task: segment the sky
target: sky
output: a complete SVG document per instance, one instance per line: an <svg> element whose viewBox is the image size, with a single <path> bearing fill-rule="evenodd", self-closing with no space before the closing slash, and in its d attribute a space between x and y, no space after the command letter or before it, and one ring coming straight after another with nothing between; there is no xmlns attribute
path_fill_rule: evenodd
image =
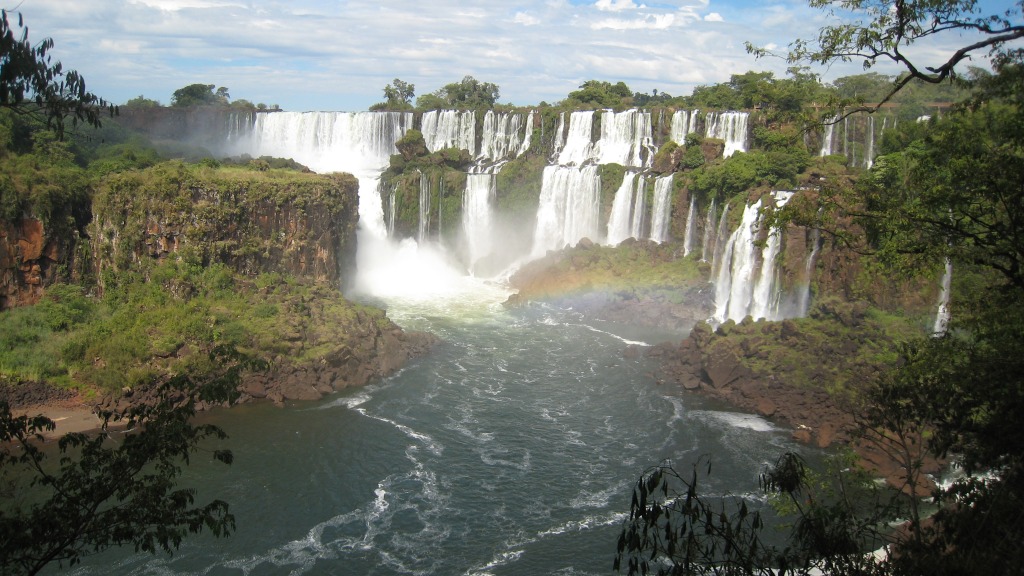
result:
<svg viewBox="0 0 1024 576"><path fill-rule="evenodd" d="M168 105L174 90L195 83L228 87L231 97L293 110L358 111L383 100L383 87L396 78L414 84L418 96L468 76L500 86L499 102L520 105L558 102L586 80L623 81L634 91L687 95L695 86L726 82L732 74L764 69L784 77L787 64L778 58L757 59L746 53L744 42L782 50L797 38L813 38L821 26L838 21L819 10L808 8L806 1L774 0L564 0L26 0L6 10L21 12L32 40L54 38L53 57L84 76L89 90L115 104L141 95ZM863 71L857 64L814 70L826 80ZM875 67L873 71L895 73L897 68ZM946 42L962 44L963 38L952 38Z"/></svg>

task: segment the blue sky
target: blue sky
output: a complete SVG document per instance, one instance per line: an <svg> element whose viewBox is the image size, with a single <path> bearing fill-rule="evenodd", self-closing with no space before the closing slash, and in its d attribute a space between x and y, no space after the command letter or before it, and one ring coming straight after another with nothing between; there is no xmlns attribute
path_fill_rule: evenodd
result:
<svg viewBox="0 0 1024 576"><path fill-rule="evenodd" d="M635 91L687 94L697 85L727 81L730 75L756 69L784 75L786 64L778 59L756 60L744 51L745 40L761 46L784 47L797 38L811 38L829 19L825 13L809 8L804 0L678 0L643 3L636 0L418 0L24 0L18 8L30 29L30 39L54 38L54 57L85 75L90 90L118 104L140 94L168 105L173 90L195 82L229 87L231 97L278 105L287 110L363 110L382 99L382 88L395 77L414 84L418 96L468 75L501 86L501 102L522 105L559 101L587 79L625 81ZM862 71L853 64L818 70L827 79ZM950 37L948 45L921 47L920 54L937 55L964 40ZM897 69L878 67L878 72L891 73Z"/></svg>

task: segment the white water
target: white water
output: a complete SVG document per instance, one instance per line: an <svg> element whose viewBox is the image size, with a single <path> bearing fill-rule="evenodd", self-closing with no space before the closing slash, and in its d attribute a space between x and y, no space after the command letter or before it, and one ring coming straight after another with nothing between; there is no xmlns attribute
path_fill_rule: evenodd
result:
<svg viewBox="0 0 1024 576"><path fill-rule="evenodd" d="M484 161L495 162L512 159L522 155L529 147L532 130L534 114L531 110L525 122L522 114L514 113L496 113L490 110L485 113L481 143L481 149L478 158L478 162Z"/></svg>
<svg viewBox="0 0 1024 576"><path fill-rule="evenodd" d="M740 321L749 313L753 287L753 276L756 254L753 242L759 232L761 200L745 207L740 226L730 236L726 244L715 284L715 299L716 311L713 319L719 323L730 319Z"/></svg>
<svg viewBox="0 0 1024 576"><path fill-rule="evenodd" d="M491 253L492 211L492 200L495 189L495 175L490 173L482 174L468 174L466 189L463 200L463 229L467 243L469 267L471 272L475 272L477 260Z"/></svg>
<svg viewBox="0 0 1024 576"><path fill-rule="evenodd" d="M715 235L714 230L716 211L716 203L715 198L712 198L711 203L706 216L705 226L702 241L702 252L701 261L708 262L708 254L710 250L713 259Z"/></svg>
<svg viewBox="0 0 1024 576"><path fill-rule="evenodd" d="M810 286L813 279L813 274L818 254L821 244L821 234L819 229L816 228L811 231L811 239L812 247L805 264L804 277L800 287L797 302L797 314L802 317L807 315L810 305Z"/></svg>
<svg viewBox="0 0 1024 576"><path fill-rule="evenodd" d="M570 114L568 130L564 140L564 144L558 148L557 157L557 164L564 166L574 165L579 166L593 159L592 129L594 111L577 111ZM563 134L561 126L558 134Z"/></svg>
<svg viewBox="0 0 1024 576"><path fill-rule="evenodd" d="M680 145L685 145L686 141L686 135L697 132L697 121L699 117L699 110L693 110L691 113L684 110L680 110L673 113L670 131L670 139Z"/></svg>
<svg viewBox="0 0 1024 576"><path fill-rule="evenodd" d="M616 113L611 110L604 110L601 115L601 137L594 147L594 159L600 164L618 164L629 167L646 167L653 157L653 144L650 113L634 109Z"/></svg>
<svg viewBox="0 0 1024 576"><path fill-rule="evenodd" d="M423 243L427 238L429 234L431 199L430 193L429 178L420 171L419 211L418 235L417 238L418 242ZM392 223L391 229L394 228Z"/></svg>
<svg viewBox="0 0 1024 576"><path fill-rule="evenodd" d="M940 284L940 288L936 316L933 328L933 334L938 335L942 335L947 331L949 322L951 318L951 314L949 306L951 290L952 275L953 269L951 260L948 257L945 261L944 272Z"/></svg>
<svg viewBox="0 0 1024 576"><path fill-rule="evenodd" d="M671 203L674 184L674 173L657 178L655 182L654 203L652 209L650 239L656 242L662 243L669 240L669 228L671 217Z"/></svg>
<svg viewBox="0 0 1024 576"><path fill-rule="evenodd" d="M569 166L549 166L544 169L532 252L535 257L543 256L548 250L558 250L568 245L573 245L584 237L599 240L600 181L596 165L590 165L580 168Z"/></svg>
<svg viewBox="0 0 1024 576"><path fill-rule="evenodd" d="M696 239L696 228L695 224L696 216L696 196L691 193L690 205L688 210L684 233L684 257L693 251Z"/></svg>
<svg viewBox="0 0 1024 576"><path fill-rule="evenodd" d="M475 125L476 127L475 114L471 111L441 110L432 110L424 113L421 120L421 130L428 150L434 152L446 148L456 148L468 150L471 156L476 156Z"/></svg>
<svg viewBox="0 0 1024 576"><path fill-rule="evenodd" d="M637 179L633 205L632 216L630 230L630 237L638 239L643 238L643 233L646 210L646 196L647 180L643 176Z"/></svg>
<svg viewBox="0 0 1024 576"><path fill-rule="evenodd" d="M708 112L705 117L705 137L720 139L725 142L723 156L728 157L739 151L746 151L746 143L748 139L748 128L747 123L749 114L745 112L730 112Z"/></svg>
<svg viewBox="0 0 1024 576"><path fill-rule="evenodd" d="M635 172L628 171L624 175L623 180L614 197L608 223L607 236L607 244L613 246L630 237L633 205L637 176Z"/></svg>
<svg viewBox="0 0 1024 576"><path fill-rule="evenodd" d="M834 136L835 120L834 118L826 122L822 139L821 147L819 152L819 156L824 157L832 154L832 149Z"/></svg>

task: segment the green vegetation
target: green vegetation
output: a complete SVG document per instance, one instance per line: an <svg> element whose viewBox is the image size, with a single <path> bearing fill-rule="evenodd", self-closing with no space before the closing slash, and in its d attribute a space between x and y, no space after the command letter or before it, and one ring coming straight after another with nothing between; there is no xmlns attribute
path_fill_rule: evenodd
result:
<svg viewBox="0 0 1024 576"><path fill-rule="evenodd" d="M484 109L493 107L500 96L500 90L497 85L489 82L481 82L471 76L465 76L460 82L448 84L434 92L419 96L416 102L416 109L420 111L439 109Z"/></svg>
<svg viewBox="0 0 1024 576"><path fill-rule="evenodd" d="M415 86L411 83L407 83L397 78L383 88L385 101L380 103L375 104L370 107L370 111L377 110L404 111L413 110L412 100L414 96Z"/></svg>
<svg viewBox="0 0 1024 576"><path fill-rule="evenodd" d="M181 374L152 387L148 400L119 411L103 411L101 434L68 433L58 440L59 464L52 464L51 451L40 446L41 432L54 430L54 422L42 416L12 416L5 401L0 403L0 470L4 471L5 489L16 497L4 499L0 507L0 567L6 575L33 575L52 563L73 566L85 556L113 546L134 545L137 551L170 552L178 548L186 535L207 530L215 536L228 536L236 526L227 502L216 500L197 506L195 490L176 486L184 466L197 451L210 451L210 441L227 438L217 425L192 423L198 402L225 403L234 400L241 371L258 365L228 348L212 351L201 375ZM211 455L216 461L231 464L232 452L214 448ZM129 430L113 443L108 433L115 424Z"/></svg>

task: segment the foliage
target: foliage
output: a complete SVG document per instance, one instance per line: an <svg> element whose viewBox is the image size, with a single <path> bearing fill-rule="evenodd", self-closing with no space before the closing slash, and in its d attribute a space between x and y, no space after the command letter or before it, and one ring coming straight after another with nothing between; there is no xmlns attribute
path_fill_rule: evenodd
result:
<svg viewBox="0 0 1024 576"><path fill-rule="evenodd" d="M103 411L100 434L69 433L58 441L61 458L56 467L48 463L47 453L39 444L42 432L54 430L54 422L42 416L13 416L5 402L0 404L0 471L18 487L14 498L5 498L0 513L0 564L5 574L36 574L49 563L75 565L88 555L113 546L132 545L139 552L175 551L188 534L208 530L216 536L228 536L236 524L226 502L216 500L197 506L195 489L176 487L182 469L209 439L224 439L227 435L215 425L191 423L198 402L231 402L242 371L256 365L230 348L212 351L210 360L220 368L199 378L184 373L156 385L150 400L136 403L121 411ZM232 452L218 448L210 454L215 460L231 464ZM114 425L124 426L128 432L115 442L111 433Z"/></svg>
<svg viewBox="0 0 1024 576"><path fill-rule="evenodd" d="M795 186L798 177L809 164L810 158L805 148L798 146L787 146L780 149L770 149L766 151L754 150L744 153L738 153L713 164L707 164L692 173L691 189L709 197L714 196L721 200L743 193L762 185L775 188L786 188ZM685 156L683 164L688 164L689 156Z"/></svg>
<svg viewBox="0 0 1024 576"><path fill-rule="evenodd" d="M983 13L974 0L903 0L894 4L880 0L811 0L810 5L840 18L841 23L822 27L815 39L798 39L789 45L788 62L795 64L815 64L828 66L836 62L861 61L867 70L880 61L893 61L908 72L894 79L885 95L873 101L882 104L914 80L937 84L959 77L962 62L987 51L991 54L1005 53L1017 40L1024 37L1020 2L1002 12L988 14ZM932 43L931 49L947 38L960 34L975 34L979 38L949 53L946 49L920 50L921 45ZM856 111L878 109L864 106L865 98L832 101L833 110L846 107L845 115ZM747 44L747 51L762 56L769 54L768 50ZM932 54L940 54L936 60L924 62Z"/></svg>
<svg viewBox="0 0 1024 576"><path fill-rule="evenodd" d="M711 458L702 457L685 476L668 464L650 470L639 479L633 490L629 516L618 539L614 570L626 569L628 574L689 575L703 574L732 575L880 574L887 568L884 562L879 563L867 552L892 541L881 526L900 512L900 496L878 490L866 475L845 458L832 468L832 482L815 481L800 456L788 452L760 476L761 489L796 513L784 547L771 543L764 511L744 497L702 495L698 487L711 472Z"/></svg>
<svg viewBox="0 0 1024 576"><path fill-rule="evenodd" d="M60 139L63 135L67 118L75 128L80 122L92 126L99 126L104 107L112 117L116 112L116 108L94 94L87 91L84 78L75 70L65 70L60 62L53 63L49 53L54 45L53 40L48 38L34 45L28 39L28 31L19 12L17 29L10 25L7 11L3 9L0 13L0 106L18 113L40 118Z"/></svg>
<svg viewBox="0 0 1024 576"><path fill-rule="evenodd" d="M122 106L126 108L147 109L157 108L161 106L157 100L147 98L141 94L125 102Z"/></svg>
<svg viewBox="0 0 1024 576"><path fill-rule="evenodd" d="M405 82L396 77L392 82L386 85L383 90L385 101L371 106L370 110L395 110L400 111L413 109L412 101L415 89L414 84Z"/></svg>
<svg viewBox="0 0 1024 576"><path fill-rule="evenodd" d="M625 83L620 81L613 85L608 81L589 80L581 84L578 90L569 93L566 103L573 106L597 108L613 108L620 109L633 103L632 99L633 93Z"/></svg>
<svg viewBox="0 0 1024 576"><path fill-rule="evenodd" d="M493 107L500 95L500 89L495 83L481 82L468 74L460 82L448 84L432 93L420 96L417 100L416 110L425 110L446 108L457 109L483 109Z"/></svg>
<svg viewBox="0 0 1024 576"><path fill-rule="evenodd" d="M214 84L206 84L194 83L181 88L174 91L171 100L171 105L177 107L185 107L203 105L227 105L229 100L228 88L224 87L217 88Z"/></svg>

